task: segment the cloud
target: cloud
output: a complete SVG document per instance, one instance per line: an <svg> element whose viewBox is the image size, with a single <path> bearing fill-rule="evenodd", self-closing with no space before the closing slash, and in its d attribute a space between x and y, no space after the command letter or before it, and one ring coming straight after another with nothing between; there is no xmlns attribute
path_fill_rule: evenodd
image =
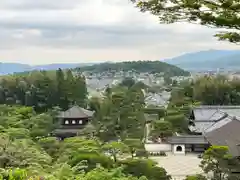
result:
<svg viewBox="0 0 240 180"><path fill-rule="evenodd" d="M0 8L3 9L23 10L41 9L45 10L46 9L57 9L55 10L62 9L71 9L78 5L79 1L77 0L50 0L52 1L46 0L41 0L37 1L31 0L4 0L0 2ZM85 0L81 0L82 3Z"/></svg>
<svg viewBox="0 0 240 180"><path fill-rule="evenodd" d="M79 59L98 60L117 60L158 59L173 56L183 52L213 48L226 48L230 49L236 47L227 43L220 43L212 37L216 30L194 25L186 24L161 25L157 23L157 18L149 14L143 14L127 0L43 0L39 1L27 0L2 0L0 3L0 39L0 60L9 61L17 61L22 58L24 62L37 63L49 63L49 56L52 62L60 62L69 61L69 57L73 61L78 61Z"/></svg>

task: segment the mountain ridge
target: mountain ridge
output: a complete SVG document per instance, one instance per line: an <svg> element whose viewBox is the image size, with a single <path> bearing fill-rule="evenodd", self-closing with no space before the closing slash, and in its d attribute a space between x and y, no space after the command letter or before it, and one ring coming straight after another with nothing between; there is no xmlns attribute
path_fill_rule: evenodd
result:
<svg viewBox="0 0 240 180"><path fill-rule="evenodd" d="M0 62L0 74L3 75L7 74L18 73L27 71L40 70L55 70L60 68L63 69L68 69L85 66L93 65L95 63L59 63L53 64L55 63L49 64L37 65L33 65L17 63L6 63Z"/></svg>
<svg viewBox="0 0 240 180"><path fill-rule="evenodd" d="M240 50L219 50L211 49L209 50L202 51L187 53L170 59L160 60L160 61L176 66L187 71L204 71L221 69L230 70L240 70ZM2 75L22 72L36 70L55 70L59 68L64 69L81 67L94 65L97 64L103 64L101 63L62 63L38 65L34 65L32 66L27 64L15 63L6 63L0 62L0 74ZM105 61L105 63L107 62L109 61Z"/></svg>
<svg viewBox="0 0 240 180"><path fill-rule="evenodd" d="M208 50L204 51L200 51L196 52L188 53L169 59L164 60L164 62L177 66L185 70L191 71L192 70L215 70L219 69L234 70L240 69L240 50Z"/></svg>

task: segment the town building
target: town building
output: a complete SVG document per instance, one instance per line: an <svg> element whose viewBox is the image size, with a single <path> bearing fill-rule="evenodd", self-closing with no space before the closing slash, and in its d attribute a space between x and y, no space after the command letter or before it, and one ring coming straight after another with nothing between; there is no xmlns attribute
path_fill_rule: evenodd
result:
<svg viewBox="0 0 240 180"><path fill-rule="evenodd" d="M146 150L152 153L156 153L162 151L167 152L171 152L177 155L183 155L191 152L198 153L202 153L212 145L223 146L227 146L231 154L236 157L240 157L240 106L201 106L192 109L191 117L190 119L189 130L192 132L188 135L178 135L168 138L167 141L156 144L151 143L145 144Z"/></svg>
<svg viewBox="0 0 240 180"><path fill-rule="evenodd" d="M240 130L239 132L240 126L240 106L199 106L201 107L194 108L191 115L191 122L189 128L193 133L202 134L206 139L210 145L228 146L230 153L234 156L240 156Z"/></svg>
<svg viewBox="0 0 240 180"><path fill-rule="evenodd" d="M181 135L179 136L174 136L168 139L168 143L171 144L171 151L175 154L183 154L193 152L197 153L201 153L205 151L205 150L209 148L209 143L205 137L201 135Z"/></svg>

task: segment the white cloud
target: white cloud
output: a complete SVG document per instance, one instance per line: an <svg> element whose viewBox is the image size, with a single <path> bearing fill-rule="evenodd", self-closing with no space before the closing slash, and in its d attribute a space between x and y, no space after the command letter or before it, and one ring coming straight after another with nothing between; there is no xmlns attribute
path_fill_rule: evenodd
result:
<svg viewBox="0 0 240 180"><path fill-rule="evenodd" d="M237 49L237 47L228 43L221 43L212 37L216 30L194 25L186 24L161 25L157 23L157 18L151 15L142 13L128 0L43 0L36 1L30 0L2 0L0 3L0 39L0 61L12 61L24 63L38 64L60 62L78 62L87 60L91 61L112 60L118 61L123 60L154 59L159 59L174 56L186 52L207 49Z"/></svg>

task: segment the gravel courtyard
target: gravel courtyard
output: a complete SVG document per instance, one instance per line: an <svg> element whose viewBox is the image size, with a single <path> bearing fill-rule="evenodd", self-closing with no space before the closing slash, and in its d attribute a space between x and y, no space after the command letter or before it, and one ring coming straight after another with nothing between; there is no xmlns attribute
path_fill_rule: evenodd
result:
<svg viewBox="0 0 240 180"><path fill-rule="evenodd" d="M157 162L159 166L165 168L168 173L168 174L172 176L172 180L182 180L188 175L201 174L202 172L201 168L199 166L201 159L198 158L196 154L178 155L174 155L170 153L165 157L151 157L149 158Z"/></svg>

